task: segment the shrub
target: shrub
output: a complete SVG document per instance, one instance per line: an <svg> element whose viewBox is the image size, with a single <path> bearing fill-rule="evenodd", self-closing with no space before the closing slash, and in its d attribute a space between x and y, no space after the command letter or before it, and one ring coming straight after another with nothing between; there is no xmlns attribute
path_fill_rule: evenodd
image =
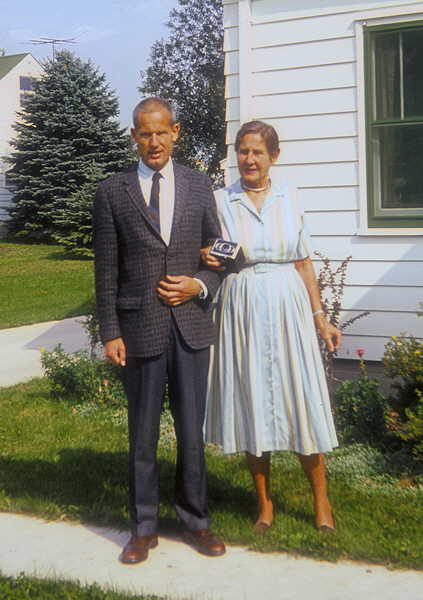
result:
<svg viewBox="0 0 423 600"><path fill-rule="evenodd" d="M126 406L126 401L122 382L119 375L119 368L109 363L90 358L86 351L80 351L73 354L66 354L60 344L51 352L42 352L42 365L45 373L52 385L53 394L62 399L74 400L79 403L90 402L96 402L102 405L113 406Z"/></svg>
<svg viewBox="0 0 423 600"><path fill-rule="evenodd" d="M390 398L393 411L389 412L388 426L392 435L410 454L419 459L423 458L423 344L413 337L402 336L393 336L386 346L383 361L387 375L396 379L392 387L396 393Z"/></svg>
<svg viewBox="0 0 423 600"><path fill-rule="evenodd" d="M343 443L360 443L376 445L382 444L387 431L386 426L387 400L379 389L379 382L368 377L363 367L362 360L362 376L357 380L346 380L335 390L335 421L339 436Z"/></svg>
<svg viewBox="0 0 423 600"><path fill-rule="evenodd" d="M397 393L393 400L398 411L403 415L406 408L418 406L419 397L423 392L423 344L412 336L407 337L403 334L400 336L393 336L386 346L383 358L386 374L390 377L398 379L394 382L393 387Z"/></svg>
<svg viewBox="0 0 423 600"><path fill-rule="evenodd" d="M413 408L406 408L404 411L404 417L400 418L398 414L394 412L390 413L388 424L394 436L403 442L403 445L411 455L420 460L423 459L423 395L419 391L417 403Z"/></svg>
<svg viewBox="0 0 423 600"><path fill-rule="evenodd" d="M81 323L84 328L89 339L90 349L90 354L91 358L95 358L102 355L102 346L100 336L100 331L96 308L96 303L94 298L90 298L89 307L88 313L84 320L81 321Z"/></svg>

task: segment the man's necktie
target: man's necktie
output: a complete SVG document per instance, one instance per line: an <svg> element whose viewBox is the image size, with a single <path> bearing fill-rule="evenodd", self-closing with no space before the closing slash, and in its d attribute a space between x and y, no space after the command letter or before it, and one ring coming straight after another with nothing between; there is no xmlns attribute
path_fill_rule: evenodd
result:
<svg viewBox="0 0 423 600"><path fill-rule="evenodd" d="M157 229L160 233L160 209L159 205L160 187L160 179L162 176L159 172L155 172L152 178L152 184L150 197L149 210L154 222Z"/></svg>

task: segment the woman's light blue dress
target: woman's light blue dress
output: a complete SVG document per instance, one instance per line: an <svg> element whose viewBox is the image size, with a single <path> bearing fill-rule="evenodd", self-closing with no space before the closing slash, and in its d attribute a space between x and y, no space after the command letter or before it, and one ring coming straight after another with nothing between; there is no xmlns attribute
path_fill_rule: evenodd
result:
<svg viewBox="0 0 423 600"><path fill-rule="evenodd" d="M273 186L259 213L238 182L215 193L224 238L241 243L246 259L246 266L240 273L227 275L220 288L216 301L217 342L212 352L206 413L205 440L221 445L226 453L246 451L259 457L264 451L291 450L306 455L330 450L337 445L327 386L307 290L293 262L311 255L310 241L304 224L304 215L298 202L296 189L288 186Z"/></svg>

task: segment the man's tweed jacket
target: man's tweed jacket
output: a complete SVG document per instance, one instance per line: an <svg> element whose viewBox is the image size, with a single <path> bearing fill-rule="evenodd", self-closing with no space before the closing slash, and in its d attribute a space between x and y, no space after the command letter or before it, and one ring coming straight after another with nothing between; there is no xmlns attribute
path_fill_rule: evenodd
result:
<svg viewBox="0 0 423 600"><path fill-rule="evenodd" d="M176 307L171 308L159 300L156 289L160 280L167 274L192 276L202 280L207 287L210 300L216 292L220 282L218 274L205 268L200 261L200 248L207 244L208 238L220 237L220 227L210 183L205 175L173 162L175 179L175 201L173 222L169 247L165 244L155 227L141 192L136 164L127 170L116 174L101 182L97 191L94 207L94 242L97 308L102 342L123 336L128 356L149 357L162 353L169 340L170 319L172 311L179 330L186 343L193 349L205 348L214 341L210 301L202 301L196 298Z"/></svg>

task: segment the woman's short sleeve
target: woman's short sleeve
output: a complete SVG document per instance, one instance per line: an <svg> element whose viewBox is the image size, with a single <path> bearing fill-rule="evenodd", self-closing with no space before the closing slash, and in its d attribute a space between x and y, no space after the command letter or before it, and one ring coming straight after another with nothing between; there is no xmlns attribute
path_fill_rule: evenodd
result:
<svg viewBox="0 0 423 600"><path fill-rule="evenodd" d="M216 204L218 216L220 223L222 231L222 238L226 240L231 240L229 233L227 229L225 215L225 204L227 197L227 193L226 188L221 188L214 191L214 193Z"/></svg>
<svg viewBox="0 0 423 600"><path fill-rule="evenodd" d="M298 197L298 191L296 197L297 206L299 213L299 236L297 248L296 252L297 258L295 259L300 260L312 256L313 252L313 246L311 240L310 234L307 221L307 215L305 214L303 206Z"/></svg>

